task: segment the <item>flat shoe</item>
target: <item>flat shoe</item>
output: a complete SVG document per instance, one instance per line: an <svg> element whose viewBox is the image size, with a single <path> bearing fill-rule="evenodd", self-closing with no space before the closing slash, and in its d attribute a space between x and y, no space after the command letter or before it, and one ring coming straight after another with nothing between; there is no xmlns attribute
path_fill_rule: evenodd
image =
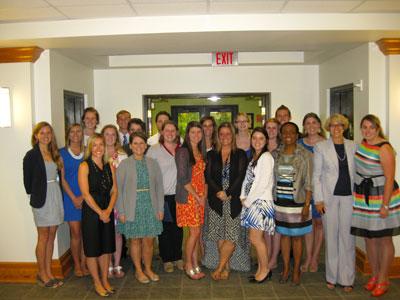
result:
<svg viewBox="0 0 400 300"><path fill-rule="evenodd" d="M185 271L185 274L189 279L194 280L199 280L203 278L203 277L199 276L201 275L197 273L192 269L190 269Z"/></svg>
<svg viewBox="0 0 400 300"><path fill-rule="evenodd" d="M354 287L351 285L349 286L343 286L343 290L345 293L349 293L352 292Z"/></svg>
<svg viewBox="0 0 400 300"><path fill-rule="evenodd" d="M135 273L135 277L138 282L143 284L147 284L151 282L150 281L149 279L145 274L144 277L140 278L139 278Z"/></svg>
<svg viewBox="0 0 400 300"><path fill-rule="evenodd" d="M36 277L36 278L38 285L39 285L43 287L50 288L54 288L58 287L56 283L51 279L46 282L45 282L40 278L39 273Z"/></svg>
<svg viewBox="0 0 400 300"><path fill-rule="evenodd" d="M326 283L326 287L331 290L335 289L336 285L333 283L327 281Z"/></svg>

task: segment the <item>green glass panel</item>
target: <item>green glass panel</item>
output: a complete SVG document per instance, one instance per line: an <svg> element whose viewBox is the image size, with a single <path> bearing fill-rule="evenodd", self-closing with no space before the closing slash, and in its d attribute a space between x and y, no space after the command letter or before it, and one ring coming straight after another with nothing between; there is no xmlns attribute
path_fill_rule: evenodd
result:
<svg viewBox="0 0 400 300"><path fill-rule="evenodd" d="M198 112L184 112L178 114L178 126L180 135L183 139L185 136L185 132L187 125L190 121L200 121L200 113Z"/></svg>
<svg viewBox="0 0 400 300"><path fill-rule="evenodd" d="M225 122L232 122L232 113L230 112L220 112L214 111L216 112L210 112L210 116L214 117L215 121L216 121L217 127L222 123Z"/></svg>

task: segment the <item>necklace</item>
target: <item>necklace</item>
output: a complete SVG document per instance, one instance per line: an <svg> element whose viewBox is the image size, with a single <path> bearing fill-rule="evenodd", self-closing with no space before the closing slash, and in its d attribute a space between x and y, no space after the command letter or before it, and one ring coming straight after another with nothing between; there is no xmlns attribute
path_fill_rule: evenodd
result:
<svg viewBox="0 0 400 300"><path fill-rule="evenodd" d="M343 161L346 160L346 153L345 151L343 157L340 157L338 153L336 151L337 159L338 157L339 161Z"/></svg>

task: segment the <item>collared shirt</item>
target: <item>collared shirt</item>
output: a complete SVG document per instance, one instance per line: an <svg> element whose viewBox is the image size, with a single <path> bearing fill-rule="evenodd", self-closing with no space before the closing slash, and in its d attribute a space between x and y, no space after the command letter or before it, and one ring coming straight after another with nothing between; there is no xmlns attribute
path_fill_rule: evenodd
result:
<svg viewBox="0 0 400 300"><path fill-rule="evenodd" d="M120 144L122 145L129 144L129 132L125 133L125 134L120 131L118 131ZM125 142L124 140L125 138Z"/></svg>

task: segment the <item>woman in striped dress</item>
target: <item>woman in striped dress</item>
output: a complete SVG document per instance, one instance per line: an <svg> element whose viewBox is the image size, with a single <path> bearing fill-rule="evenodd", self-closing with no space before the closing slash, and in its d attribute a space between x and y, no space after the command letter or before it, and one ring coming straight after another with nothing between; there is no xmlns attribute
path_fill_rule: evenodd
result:
<svg viewBox="0 0 400 300"><path fill-rule="evenodd" d="M310 152L296 142L299 135L299 128L295 123L289 122L282 125L280 129L283 145L278 154L275 164L275 211L276 231L281 234L281 249L284 265L282 274L279 283L286 283L289 277L290 249L293 248L293 253L294 261L292 281L297 286L300 282L300 264L302 253L302 237L306 234L310 233L312 229L312 221L310 207L312 184L312 160Z"/></svg>
<svg viewBox="0 0 400 300"><path fill-rule="evenodd" d="M394 247L392 237L400 234L400 192L399 187L395 180L395 154L393 149L383 134L379 119L373 115L366 115L361 122L361 132L364 139L358 148L355 157L355 163L356 167L354 201L351 232L353 235L365 237L367 255L372 269L372 276L364 287L371 292L372 296L380 296L387 292L389 285L388 274L390 266L394 258Z"/></svg>

